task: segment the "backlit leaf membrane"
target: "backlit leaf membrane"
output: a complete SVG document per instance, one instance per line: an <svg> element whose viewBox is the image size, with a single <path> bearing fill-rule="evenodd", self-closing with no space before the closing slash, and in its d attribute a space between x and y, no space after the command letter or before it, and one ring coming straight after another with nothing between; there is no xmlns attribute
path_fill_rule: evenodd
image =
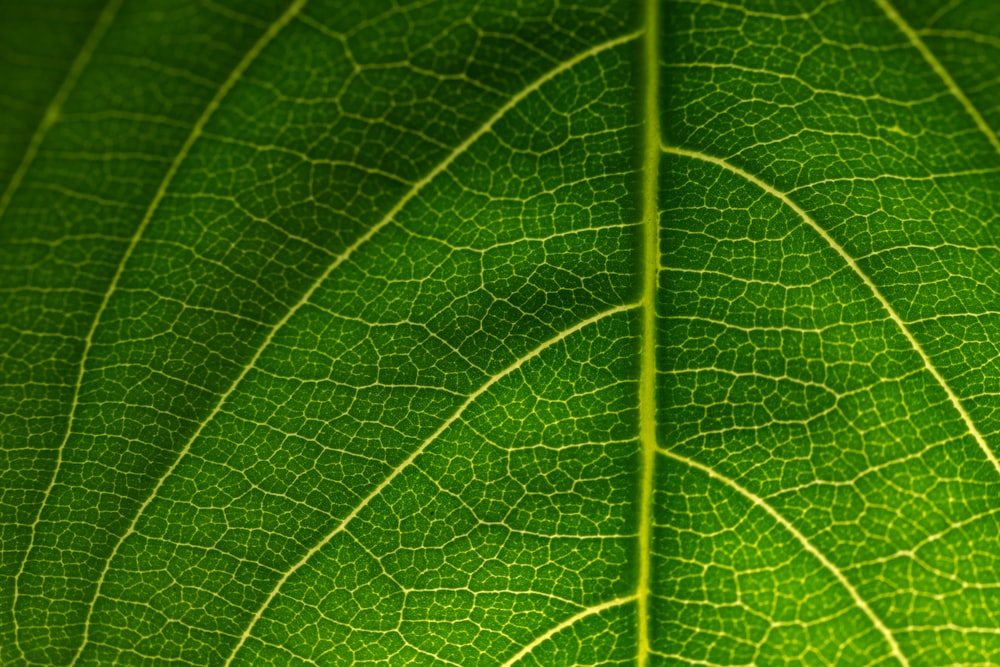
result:
<svg viewBox="0 0 1000 667"><path fill-rule="evenodd" d="M987 0L460 2L454 1L4 0L0 19L0 665L1000 665L997 526L1000 257L994 236L1000 145L1000 7Z"/></svg>

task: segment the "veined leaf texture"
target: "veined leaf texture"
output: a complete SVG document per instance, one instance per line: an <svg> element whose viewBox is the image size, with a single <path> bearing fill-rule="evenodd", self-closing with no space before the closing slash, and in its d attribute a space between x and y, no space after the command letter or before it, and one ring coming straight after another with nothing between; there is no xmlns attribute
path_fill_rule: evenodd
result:
<svg viewBox="0 0 1000 667"><path fill-rule="evenodd" d="M0 0L0 665L384 665L893 666L1000 665L1000 201L1000 5L990 0L251 0Z"/></svg>

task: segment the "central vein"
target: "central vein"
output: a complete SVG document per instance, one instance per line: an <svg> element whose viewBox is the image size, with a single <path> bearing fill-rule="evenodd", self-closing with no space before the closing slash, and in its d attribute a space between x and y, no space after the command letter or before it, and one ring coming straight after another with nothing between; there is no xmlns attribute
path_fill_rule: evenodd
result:
<svg viewBox="0 0 1000 667"><path fill-rule="evenodd" d="M638 611L638 667L645 667L650 651L650 634L649 611L652 520L652 502L656 445L656 294L658 278L658 170L660 155L660 135L658 97L658 0L645 0L644 71L644 118L642 192L643 237L641 315L642 319L639 385L639 408L641 456L641 481L639 523L639 567L637 591Z"/></svg>

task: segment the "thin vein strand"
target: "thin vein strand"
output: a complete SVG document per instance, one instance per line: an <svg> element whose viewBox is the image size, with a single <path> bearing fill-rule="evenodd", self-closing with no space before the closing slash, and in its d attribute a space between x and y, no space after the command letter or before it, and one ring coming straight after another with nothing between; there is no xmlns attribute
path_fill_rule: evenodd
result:
<svg viewBox="0 0 1000 667"><path fill-rule="evenodd" d="M530 654L533 650L560 632L571 627L580 621L588 617L602 612L609 609L636 601L636 595L630 595L612 600L584 609L539 635L508 660L503 663L501 667L512 667L523 658Z"/></svg>

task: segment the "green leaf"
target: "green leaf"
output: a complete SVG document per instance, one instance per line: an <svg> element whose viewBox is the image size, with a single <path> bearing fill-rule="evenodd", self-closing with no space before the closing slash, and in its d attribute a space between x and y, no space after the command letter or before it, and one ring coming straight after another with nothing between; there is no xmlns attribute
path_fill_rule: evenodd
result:
<svg viewBox="0 0 1000 667"><path fill-rule="evenodd" d="M232 0L5 0L0 9L0 665L891 665L1000 664L999 472L1000 250L993 233L1000 189L1000 7L989 0L556 1Z"/></svg>

